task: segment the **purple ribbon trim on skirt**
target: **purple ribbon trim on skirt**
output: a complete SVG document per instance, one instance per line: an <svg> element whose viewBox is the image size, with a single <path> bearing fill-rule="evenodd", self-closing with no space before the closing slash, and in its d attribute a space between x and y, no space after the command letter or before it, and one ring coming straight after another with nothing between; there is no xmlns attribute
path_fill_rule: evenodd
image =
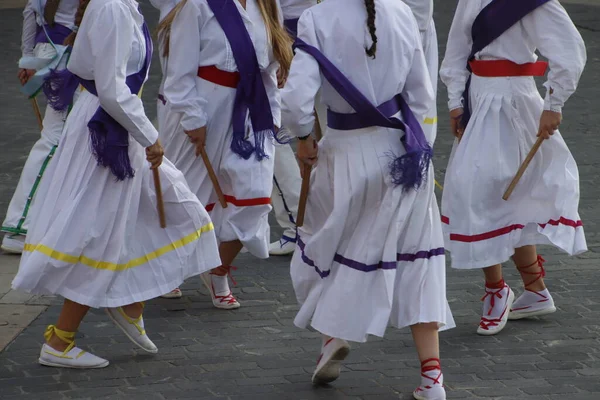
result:
<svg viewBox="0 0 600 400"><path fill-rule="evenodd" d="M297 30L299 18L294 18L296 19L288 19L284 20L284 26L290 35L295 39L297 36Z"/></svg>
<svg viewBox="0 0 600 400"><path fill-rule="evenodd" d="M36 33L35 42L36 44L41 43L49 43L48 36L53 43L59 45L63 45L65 40L72 32L72 30L63 25L55 23L53 26L45 25L45 32L42 27L38 25ZM48 37L46 34L47 31Z"/></svg>
<svg viewBox="0 0 600 400"><path fill-rule="evenodd" d="M380 261L379 263L370 265L354 260L349 259L344 257L338 253L335 254L333 261L353 269L363 272L372 272L380 269L387 270L397 269L397 262L413 262L419 259L427 259L445 254L445 249L442 247L434 249L420 251L416 253L397 253L397 261ZM305 244L298 235L297 240L297 244L301 251L302 260L308 265L314 268L319 275L323 278L329 276L331 270L322 271L315 265L314 261L305 255Z"/></svg>
<svg viewBox="0 0 600 400"><path fill-rule="evenodd" d="M551 0L522 0L518 1L510 0L494 0L482 9L474 21L471 31L473 45L468 60L466 68L471 72L469 61L473 60L476 54L481 51L527 15ZM471 74L466 83L463 95L463 114L461 122L463 127L467 127L471 114L469 99L469 93L471 81Z"/></svg>

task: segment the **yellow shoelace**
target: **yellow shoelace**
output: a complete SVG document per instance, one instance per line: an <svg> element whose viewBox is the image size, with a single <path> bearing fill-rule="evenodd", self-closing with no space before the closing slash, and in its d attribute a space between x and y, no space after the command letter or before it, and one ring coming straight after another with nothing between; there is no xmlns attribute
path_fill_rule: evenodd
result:
<svg viewBox="0 0 600 400"><path fill-rule="evenodd" d="M49 325L46 330L44 334L45 339L47 343L49 342L53 335L54 335L60 339L64 342L68 344L68 346L62 354L64 357L75 345L75 332L69 332L61 330L57 328L53 325Z"/></svg>

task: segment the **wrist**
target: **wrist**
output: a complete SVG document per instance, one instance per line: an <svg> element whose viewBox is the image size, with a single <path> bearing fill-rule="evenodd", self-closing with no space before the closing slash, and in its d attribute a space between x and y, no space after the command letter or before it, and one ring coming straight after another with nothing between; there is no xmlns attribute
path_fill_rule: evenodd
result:
<svg viewBox="0 0 600 400"><path fill-rule="evenodd" d="M311 137L311 134L308 134L308 135L300 137L298 137L296 138L300 141L305 141Z"/></svg>

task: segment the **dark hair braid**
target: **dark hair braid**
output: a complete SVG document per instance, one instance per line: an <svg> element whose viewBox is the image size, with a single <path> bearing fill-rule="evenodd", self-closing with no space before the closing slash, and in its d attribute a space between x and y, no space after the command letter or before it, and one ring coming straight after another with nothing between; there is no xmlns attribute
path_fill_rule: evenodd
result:
<svg viewBox="0 0 600 400"><path fill-rule="evenodd" d="M377 41L375 21L375 0L365 0L365 4L367 12L367 27L369 28L369 32L373 43L370 47L366 49L366 54L374 59L376 55L377 45Z"/></svg>
<svg viewBox="0 0 600 400"><path fill-rule="evenodd" d="M91 0L80 0L78 9L75 18L75 28L73 32L65 39L64 44L69 46L73 46L77 35L77 31L83 19L85 11L90 1Z"/></svg>
<svg viewBox="0 0 600 400"><path fill-rule="evenodd" d="M47 0L46 4L43 11L44 15L43 16L47 24L51 26L53 26L55 22L55 17L61 0Z"/></svg>

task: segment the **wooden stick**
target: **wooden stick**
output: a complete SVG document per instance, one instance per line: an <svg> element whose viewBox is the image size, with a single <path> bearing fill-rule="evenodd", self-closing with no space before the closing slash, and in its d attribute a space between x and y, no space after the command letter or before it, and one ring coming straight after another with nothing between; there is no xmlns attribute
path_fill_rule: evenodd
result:
<svg viewBox="0 0 600 400"><path fill-rule="evenodd" d="M217 194L219 202L222 208L227 208L227 204L226 200L219 183L216 175L204 147L202 147L201 152L201 156L206 167L214 188Z"/></svg>
<svg viewBox="0 0 600 400"><path fill-rule="evenodd" d="M302 183L299 201L298 212L296 220L296 227L302 227L304 222L304 218L309 189L310 185L310 177L312 168L313 167L305 163L303 169Z"/></svg>
<svg viewBox="0 0 600 400"><path fill-rule="evenodd" d="M164 208L164 204L162 194L161 184L160 179L159 172L158 168L152 170L153 172L154 182L157 201L157 207L159 218L161 228L166 228L166 220Z"/></svg>
<svg viewBox="0 0 600 400"><path fill-rule="evenodd" d="M514 178L507 189L502 198L506 201L508 200L519 181L538 150L545 139L544 137L540 136L537 140L528 154L526 158L517 172Z"/></svg>
<svg viewBox="0 0 600 400"><path fill-rule="evenodd" d="M35 97L34 96L31 100L34 111L35 114L37 119L40 131L43 129L43 121L38 103Z"/></svg>
<svg viewBox="0 0 600 400"><path fill-rule="evenodd" d="M317 141L318 142L323 138L321 126L319 119L316 109L314 110L315 120L314 129L315 133L315 137Z"/></svg>

